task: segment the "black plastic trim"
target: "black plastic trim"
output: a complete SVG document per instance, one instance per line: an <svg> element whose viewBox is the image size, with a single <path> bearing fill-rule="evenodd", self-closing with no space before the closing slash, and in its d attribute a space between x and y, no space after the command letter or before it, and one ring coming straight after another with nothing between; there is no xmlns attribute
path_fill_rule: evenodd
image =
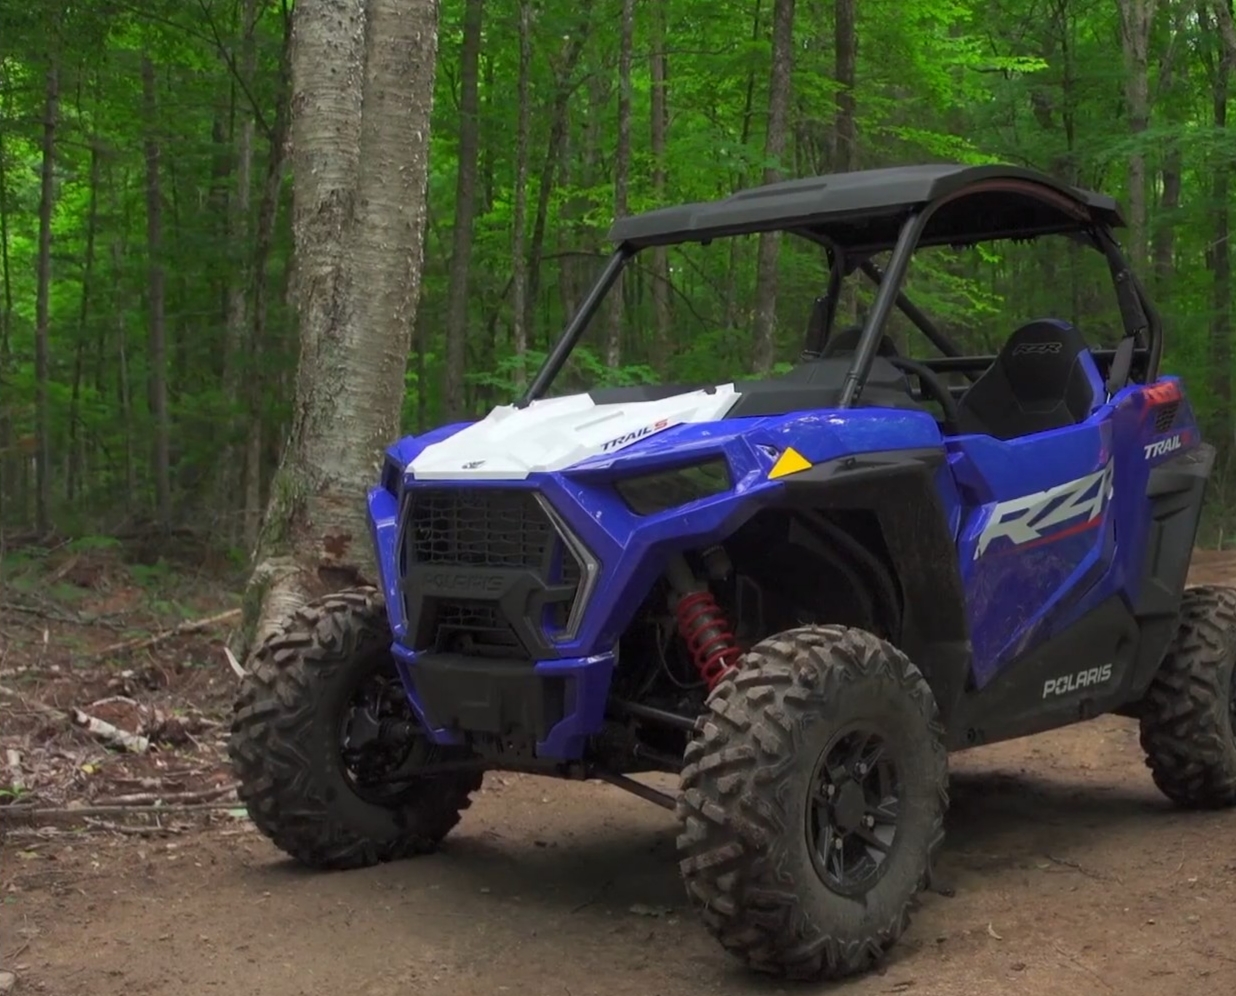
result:
<svg viewBox="0 0 1236 996"><path fill-rule="evenodd" d="M946 458L942 446L850 456L821 464L786 478L783 505L820 511L857 510L875 514L902 601L900 632L894 634L894 641L925 674L946 725L963 693L970 671L972 655L966 611L966 595L959 570L955 543L936 485L936 475Z"/></svg>
<svg viewBox="0 0 1236 996"><path fill-rule="evenodd" d="M1201 515L1206 486L1216 458L1216 447L1206 442L1193 449L1182 453L1151 469L1145 493L1150 505L1150 527L1145 540L1139 593L1133 611L1141 627L1142 636L1132 690L1134 698L1140 698L1152 680L1178 626L1178 615Z"/></svg>
<svg viewBox="0 0 1236 996"><path fill-rule="evenodd" d="M1068 628L1007 665L982 689L968 691L947 727L947 745L951 751L1050 730L1111 711L1137 694L1134 688L1141 635L1138 624L1123 599L1115 595ZM1110 664L1112 673L1106 680L1094 681L1062 694L1047 694L1044 687L1051 680L1065 680Z"/></svg>
<svg viewBox="0 0 1236 996"><path fill-rule="evenodd" d="M428 720L436 728L507 737L525 736L542 741L565 714L568 677L537 675L531 662L516 660L493 660L454 654L431 654L420 654L410 672L412 684Z"/></svg>

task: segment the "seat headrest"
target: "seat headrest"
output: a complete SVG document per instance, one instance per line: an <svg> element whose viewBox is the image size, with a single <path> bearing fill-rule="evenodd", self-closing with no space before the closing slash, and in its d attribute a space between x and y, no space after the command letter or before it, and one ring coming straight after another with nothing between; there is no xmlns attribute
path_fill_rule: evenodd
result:
<svg viewBox="0 0 1236 996"><path fill-rule="evenodd" d="M1067 384L1071 371L1079 356L1088 355L1088 347L1082 334L1070 323L1054 319L1042 319L1027 323L1015 330L999 353L996 362L1007 369L1016 368L1019 374L1013 378L1014 390L1020 399L1028 402L1050 398L1058 395L1062 385Z"/></svg>

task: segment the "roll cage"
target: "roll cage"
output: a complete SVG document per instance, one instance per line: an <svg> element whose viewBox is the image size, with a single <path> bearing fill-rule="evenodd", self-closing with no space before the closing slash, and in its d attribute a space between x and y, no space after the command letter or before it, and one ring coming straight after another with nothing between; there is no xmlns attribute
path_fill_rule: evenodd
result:
<svg viewBox="0 0 1236 996"><path fill-rule="evenodd" d="M616 220L609 233L615 251L520 400L521 407L545 395L624 266L643 249L775 231L797 235L824 247L829 265L828 289L815 303L802 358L819 357L831 336L842 280L859 270L877 289L854 350L837 407L848 408L858 404L891 312L897 308L943 355L916 361L936 374L960 373L971 379L996 361L992 355L966 355L902 291L912 256L920 248L945 245L963 247L1004 239L1029 240L1047 235L1066 235L1103 254L1114 284L1125 336L1114 349L1091 351L1097 363L1105 370L1110 393L1134 377L1147 382L1157 378L1162 349L1162 329L1158 313L1124 256L1112 230L1125 224L1116 201L1106 195L1071 187L1035 170L1007 165L972 166L943 164L897 167L798 179L752 188L723 199L660 209ZM874 256L891 251L885 270L876 265Z"/></svg>

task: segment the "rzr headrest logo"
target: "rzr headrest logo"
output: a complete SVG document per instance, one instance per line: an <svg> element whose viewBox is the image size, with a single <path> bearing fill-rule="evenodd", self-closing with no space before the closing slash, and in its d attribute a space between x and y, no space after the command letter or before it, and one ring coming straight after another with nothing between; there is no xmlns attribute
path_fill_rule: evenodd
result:
<svg viewBox="0 0 1236 996"><path fill-rule="evenodd" d="M1011 353L1012 356L1041 355L1052 355L1060 353L1063 343L1059 341L1050 341L1035 343L1022 343L1014 347Z"/></svg>

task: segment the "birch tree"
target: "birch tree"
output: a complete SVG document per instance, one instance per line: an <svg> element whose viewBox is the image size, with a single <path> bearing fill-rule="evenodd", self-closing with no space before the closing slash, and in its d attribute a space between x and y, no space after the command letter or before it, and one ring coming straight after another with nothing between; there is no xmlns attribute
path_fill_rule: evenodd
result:
<svg viewBox="0 0 1236 996"><path fill-rule="evenodd" d="M438 6L436 0L297 0L293 22L291 123L295 265L294 292L300 324L300 354L290 435L273 482L246 600L246 634L259 640L288 613L314 596L373 579L364 496L376 479L383 447L397 436L407 361L420 286L427 189L427 154L435 72Z"/></svg>

